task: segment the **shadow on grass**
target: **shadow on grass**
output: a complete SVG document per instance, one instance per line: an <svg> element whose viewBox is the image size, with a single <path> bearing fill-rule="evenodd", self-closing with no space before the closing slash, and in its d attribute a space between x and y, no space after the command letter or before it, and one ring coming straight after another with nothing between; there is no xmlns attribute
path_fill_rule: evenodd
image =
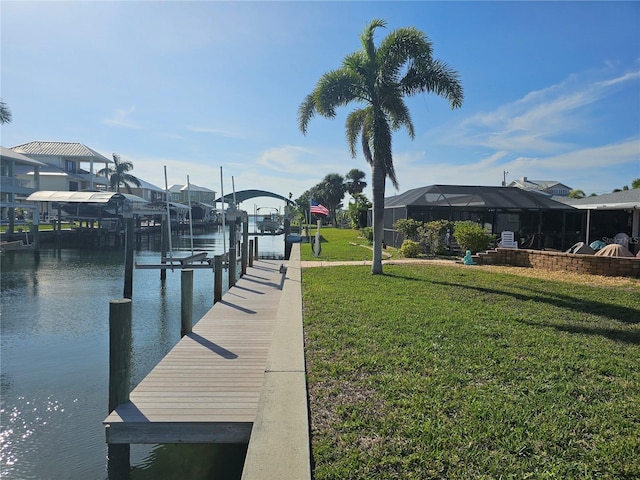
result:
<svg viewBox="0 0 640 480"><path fill-rule="evenodd" d="M627 331L608 328L596 327L584 325L575 325L558 323L554 323L547 321L540 321L520 319L519 321L526 324L537 327L541 327L552 328L556 330L573 334L594 335L602 336L611 340L638 345L640 345L640 332L636 331Z"/></svg>
<svg viewBox="0 0 640 480"><path fill-rule="evenodd" d="M416 277L385 272L385 276L418 283L435 284L443 286L475 291L481 293L499 296L509 296L521 302L528 302L533 301L547 304L552 306L585 314L600 315L625 324L634 325L640 323L640 309L631 308L593 300L586 300L582 298L550 291L541 290L521 285L514 284L512 288L531 292L529 293L516 292L511 290L479 286L433 279ZM564 323L560 321L556 323L545 321L525 320L520 321L532 325L552 328L570 333L595 335L599 335L613 340L640 345L640 332L621 330L593 326Z"/></svg>
<svg viewBox="0 0 640 480"><path fill-rule="evenodd" d="M640 323L640 310L606 303L597 301L592 301L557 293L532 290L538 294L524 294L506 290L447 282L443 281L431 280L431 282L436 284L467 289L472 289L480 292L498 295L507 295L521 301L535 301L549 304L559 308L567 309L589 314L602 315L623 323L632 324ZM514 288L526 289L527 287L518 286Z"/></svg>

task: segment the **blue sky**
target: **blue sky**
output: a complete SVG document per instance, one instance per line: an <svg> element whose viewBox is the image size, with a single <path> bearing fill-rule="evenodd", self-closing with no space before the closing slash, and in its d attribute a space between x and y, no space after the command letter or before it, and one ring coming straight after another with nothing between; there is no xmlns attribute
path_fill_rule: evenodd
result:
<svg viewBox="0 0 640 480"><path fill-rule="evenodd" d="M505 170L507 182L526 176L530 179L556 180L589 193L608 193L640 176L640 2L225 2L117 1L33 2L1 1L1 96L13 112L13 123L2 125L1 142L5 148L36 140L81 142L110 158L113 151L136 165L132 174L163 188L166 165L169 184L190 182L220 192L220 166L224 169L225 193L230 192L232 175L237 190L260 188L296 198L330 172L344 174L353 167L365 171L370 184L370 170L362 155L350 157L344 134L344 120L353 107L342 108L335 119L312 118L306 137L297 128L297 108L322 74L339 66L345 55L360 48L359 35L374 17L387 20L387 28L377 30L378 40L396 28L414 26L427 34L434 46L434 55L459 71L466 95L462 108L452 111L444 99L424 93L408 100L416 133L414 141L402 130L394 135L393 152L400 191L432 184L500 185ZM274 205L273 200L257 199L258 206ZM396 193L388 181L387 196Z"/></svg>

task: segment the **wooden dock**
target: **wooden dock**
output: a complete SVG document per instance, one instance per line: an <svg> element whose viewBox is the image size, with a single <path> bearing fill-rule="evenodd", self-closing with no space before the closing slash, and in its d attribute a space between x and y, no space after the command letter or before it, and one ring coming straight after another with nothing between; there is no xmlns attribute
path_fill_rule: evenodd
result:
<svg viewBox="0 0 640 480"><path fill-rule="evenodd" d="M247 269L247 273L193 327L193 332L183 337L167 355L131 392L130 401L119 406L105 419L107 442L115 444L182 443L248 443L261 392L271 340L285 275L281 271L282 261L259 260Z"/></svg>

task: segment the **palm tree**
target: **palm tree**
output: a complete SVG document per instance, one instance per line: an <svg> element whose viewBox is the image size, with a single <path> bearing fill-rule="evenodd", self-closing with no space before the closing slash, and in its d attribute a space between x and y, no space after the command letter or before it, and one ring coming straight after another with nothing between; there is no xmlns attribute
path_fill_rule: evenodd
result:
<svg viewBox="0 0 640 480"><path fill-rule="evenodd" d="M10 110L6 103L0 99L0 124L10 123L12 120L12 115Z"/></svg>
<svg viewBox="0 0 640 480"><path fill-rule="evenodd" d="M570 198L577 199L581 199L585 197L586 195L584 191L580 189L573 189L575 190L571 190L568 196Z"/></svg>
<svg viewBox="0 0 640 480"><path fill-rule="evenodd" d="M363 181L366 176L365 172L355 168L349 171L345 176L347 189L348 193L355 199L366 187L368 183Z"/></svg>
<svg viewBox="0 0 640 480"><path fill-rule="evenodd" d="M463 90L457 73L446 64L432 57L432 45L424 33L412 27L398 29L392 32L376 48L373 38L375 30L380 27L386 27L386 21L376 19L361 33L362 50L350 54L345 57L340 68L324 74L317 83L312 93L308 95L299 108L298 115L299 128L306 135L308 123L316 113L327 118L335 118L336 108L353 102L362 105L347 116L346 135L352 156L356 157L356 140L360 137L363 153L372 170L373 216L373 251L372 274L382 274L382 253L385 183L387 176L398 189L392 155L392 131L405 127L410 137L414 138L414 128L404 97L423 92L433 92L448 99L452 109L460 107L463 100Z"/></svg>
<svg viewBox="0 0 640 480"><path fill-rule="evenodd" d="M131 183L137 187L141 187L142 185L139 179L127 172L133 170L133 163L130 161L122 161L119 155L114 153L113 156L113 166L107 166L96 173L99 175L104 175L109 178L110 188L119 193L121 184L125 186L127 190L127 193L131 193Z"/></svg>

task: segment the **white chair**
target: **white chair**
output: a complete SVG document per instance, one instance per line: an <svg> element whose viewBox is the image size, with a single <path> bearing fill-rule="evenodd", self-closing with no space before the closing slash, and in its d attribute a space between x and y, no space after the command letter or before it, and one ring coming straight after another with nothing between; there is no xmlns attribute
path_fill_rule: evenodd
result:
<svg viewBox="0 0 640 480"><path fill-rule="evenodd" d="M518 248L518 243L514 239L514 232L512 231L504 231L501 233L501 237L500 246L503 248Z"/></svg>

